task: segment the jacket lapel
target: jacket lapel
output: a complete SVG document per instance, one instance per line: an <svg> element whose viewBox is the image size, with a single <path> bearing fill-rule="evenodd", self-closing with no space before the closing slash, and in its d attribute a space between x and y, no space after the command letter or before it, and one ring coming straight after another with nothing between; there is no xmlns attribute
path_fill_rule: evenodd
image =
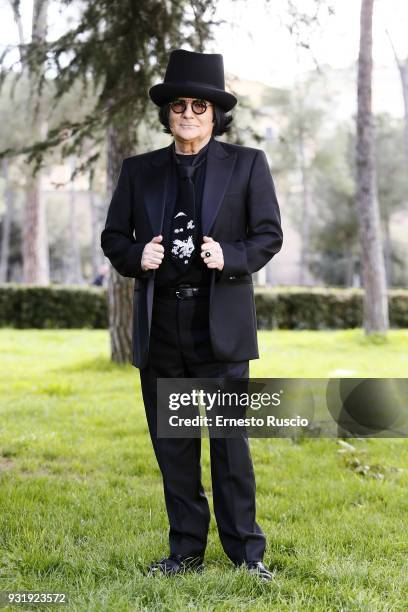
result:
<svg viewBox="0 0 408 612"><path fill-rule="evenodd" d="M203 195L201 219L203 235L210 235L211 230L214 223L220 206L232 175L233 170L236 160L236 153L229 154L219 141L212 139L209 146L207 159L205 182Z"/></svg>
<svg viewBox="0 0 408 612"><path fill-rule="evenodd" d="M162 231L169 173L170 166L169 162L170 158L170 146L157 151L149 160L145 160L143 164L142 175L144 200L144 204L154 237L159 235Z"/></svg>
<svg viewBox="0 0 408 612"><path fill-rule="evenodd" d="M218 211L231 178L236 159L236 153L229 154L221 143L211 138L208 150L206 168L205 182L202 205L201 220L203 235L209 235L216 218ZM160 149L151 158L144 161L142 176L143 183L144 203L154 237L162 232L170 165L171 146Z"/></svg>

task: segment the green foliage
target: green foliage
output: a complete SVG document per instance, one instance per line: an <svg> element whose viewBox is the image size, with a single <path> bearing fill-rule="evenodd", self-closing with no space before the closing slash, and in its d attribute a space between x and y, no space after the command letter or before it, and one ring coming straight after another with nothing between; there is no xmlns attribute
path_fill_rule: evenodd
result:
<svg viewBox="0 0 408 612"><path fill-rule="evenodd" d="M287 329L344 329L361 327L363 320L363 291L359 289L325 288L275 288L271 289L255 288L258 323L259 329L270 329L274 328ZM408 327L408 290L390 290L388 293L389 297L390 323L392 327L404 328Z"/></svg>
<svg viewBox="0 0 408 612"><path fill-rule="evenodd" d="M351 131L351 126L348 122L344 122L338 126L333 135L322 142L313 164L313 199L315 208L311 225L310 238L310 244L313 254L310 267L315 276L330 284L350 286L357 271L358 255L358 223L355 199L355 187L353 178L354 156L354 137Z"/></svg>
<svg viewBox="0 0 408 612"><path fill-rule="evenodd" d="M93 287L52 285L48 287L13 284L0 285L0 326L9 326L19 328L107 328L107 303L104 289ZM359 289L297 288L267 288L255 287L255 297L259 329L344 329L361 327L362 323L363 291ZM397 328L408 328L408 290L389 290L389 301L391 326ZM373 336L370 342L375 343L380 341Z"/></svg>
<svg viewBox="0 0 408 612"><path fill-rule="evenodd" d="M148 90L153 83L163 76L170 49L181 47L201 51L204 43L211 35L211 27L217 23L211 19L217 0L180 0L176 2L165 2L160 0L86 0L76 7L82 9L78 21L56 40L34 41L20 48L23 65L28 65L35 71L46 62L37 84L40 94L47 84L52 85L52 96L55 106L78 83L82 84L85 96L91 89L95 102L83 118L73 120L68 116L63 117L60 122L49 129L46 138L24 149L30 161L35 161L36 170L40 167L46 151L59 146L64 157L72 154L83 155L86 144L102 142L106 135L106 130L114 126L122 126L129 142L137 143L138 125L145 116L149 101ZM81 170L97 161L98 153L93 151L82 165ZM2 71L1 83L10 70L4 69L7 52L0 60ZM61 0L62 7L69 7L74 4L73 0Z"/></svg>
<svg viewBox="0 0 408 612"><path fill-rule="evenodd" d="M347 121L338 126L333 136L323 141L315 158L313 168L313 198L315 209L311 226L311 249L313 253L311 264L311 270L316 277L329 284L351 286L354 274L359 274L360 261L358 227L355 188L355 140L354 127ZM375 117L375 134L376 180L383 232L383 240L387 257L389 286L406 284L407 268L402 246L388 236L389 244L386 239L390 229L390 219L393 214L404 207L408 185L404 152L404 126L402 120L392 118L387 114L380 114Z"/></svg>
<svg viewBox="0 0 408 612"><path fill-rule="evenodd" d="M405 120L393 117L387 113L382 113L375 116L375 144L376 178L381 217L383 221L388 220L392 213L402 208L406 203L406 196L408 189L408 176L406 170L406 161L404 139Z"/></svg>
<svg viewBox="0 0 408 612"><path fill-rule="evenodd" d="M48 286L23 285L9 283L4 285L0 285L0 326L10 326L18 328L77 328L81 327L96 328L107 328L107 308L105 291L95 287L72 287L52 285Z"/></svg>
<svg viewBox="0 0 408 612"><path fill-rule="evenodd" d="M111 364L106 330L7 330L0 330L0 351L8 375L0 378L0 590L68 592L69 604L60 608L69 612L236 611L366 611L405 610L408 597L406 525L408 473L408 446L405 439L354 439L346 457L339 439L307 440L299 444L287 439L250 439L257 488L257 520L267 536L265 563L276 571L275 579L266 585L234 568L224 553L217 532L212 500L209 439L202 439L202 479L212 513L204 574L152 579L143 575L148 563L168 553L168 527L161 475L149 437L138 376L134 368ZM325 377L327 368L360 363L360 376L396 375L399 364L406 369L407 332L392 332L392 348L358 346L359 330L343 332L261 332L260 337L263 358L251 362L251 376L302 376ZM105 363L105 369L95 369L96 362Z"/></svg>

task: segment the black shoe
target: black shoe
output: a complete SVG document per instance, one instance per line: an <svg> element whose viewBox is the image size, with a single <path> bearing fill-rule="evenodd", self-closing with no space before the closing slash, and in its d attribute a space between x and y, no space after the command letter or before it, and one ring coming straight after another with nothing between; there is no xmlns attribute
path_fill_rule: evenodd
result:
<svg viewBox="0 0 408 612"><path fill-rule="evenodd" d="M147 576L162 575L171 575L184 573L188 571L202 572L204 568L202 557L187 556L170 554L169 556L153 563L149 566Z"/></svg>
<svg viewBox="0 0 408 612"><path fill-rule="evenodd" d="M258 576L263 580L267 581L272 580L273 576L271 572L265 567L262 561L245 561L245 567L250 574Z"/></svg>

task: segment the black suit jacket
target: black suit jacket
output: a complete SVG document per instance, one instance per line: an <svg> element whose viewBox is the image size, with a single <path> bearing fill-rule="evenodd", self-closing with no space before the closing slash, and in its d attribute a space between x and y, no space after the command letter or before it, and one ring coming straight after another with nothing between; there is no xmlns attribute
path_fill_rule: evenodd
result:
<svg viewBox="0 0 408 612"><path fill-rule="evenodd" d="M223 271L212 270L210 289L209 318L212 347L217 360L231 362L258 358L257 330L254 294L251 274L259 270L280 250L283 238L279 207L271 174L264 151L258 149L224 143L211 139L207 156L207 164L202 206L202 232L220 243L224 258ZM141 369L147 365L155 276L155 270L145 271L141 270L141 258L145 244L162 232L170 158L170 146L124 159L117 184L111 200L104 229L101 235L101 245L104 253L119 274L135 279L133 309L133 365Z"/></svg>

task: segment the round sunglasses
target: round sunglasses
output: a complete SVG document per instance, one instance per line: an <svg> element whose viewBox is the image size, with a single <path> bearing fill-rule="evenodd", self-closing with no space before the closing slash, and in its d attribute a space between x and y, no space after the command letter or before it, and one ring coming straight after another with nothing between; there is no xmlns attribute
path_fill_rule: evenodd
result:
<svg viewBox="0 0 408 612"><path fill-rule="evenodd" d="M211 104L204 100L196 99L191 102L191 107L193 112L198 115L202 114L206 112L208 106L211 106ZM177 99L170 102L170 107L175 113L180 114L186 111L187 105L186 101L181 99Z"/></svg>

